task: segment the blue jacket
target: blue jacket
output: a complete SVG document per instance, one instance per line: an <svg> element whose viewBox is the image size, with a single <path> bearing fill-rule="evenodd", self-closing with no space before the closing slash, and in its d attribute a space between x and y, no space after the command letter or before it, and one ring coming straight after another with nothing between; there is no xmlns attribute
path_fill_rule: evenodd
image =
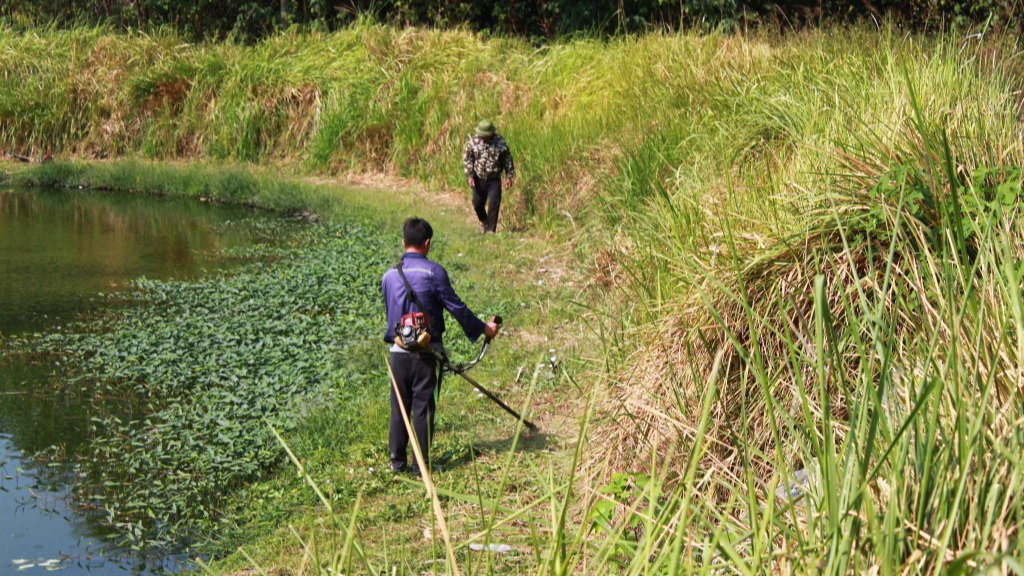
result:
<svg viewBox="0 0 1024 576"><path fill-rule="evenodd" d="M438 264L417 253L407 252L402 257L404 273L417 296L424 306L432 324L430 328L431 342L435 344L442 344L445 328L444 310L446 310L458 321L469 340L475 342L483 333L485 325L462 301L452 288L447 271ZM395 268L391 268L383 275L381 288L387 315L387 324L384 342L394 343L394 327L407 312L419 311L411 298L406 298L406 289L401 277Z"/></svg>

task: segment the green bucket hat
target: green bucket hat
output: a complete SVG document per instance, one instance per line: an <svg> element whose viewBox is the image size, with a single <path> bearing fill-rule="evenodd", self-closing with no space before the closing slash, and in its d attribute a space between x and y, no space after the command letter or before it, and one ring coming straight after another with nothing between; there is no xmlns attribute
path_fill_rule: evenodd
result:
<svg viewBox="0 0 1024 576"><path fill-rule="evenodd" d="M488 120L482 120L476 127L475 132L476 136L492 136L496 134L496 129L492 123Z"/></svg>

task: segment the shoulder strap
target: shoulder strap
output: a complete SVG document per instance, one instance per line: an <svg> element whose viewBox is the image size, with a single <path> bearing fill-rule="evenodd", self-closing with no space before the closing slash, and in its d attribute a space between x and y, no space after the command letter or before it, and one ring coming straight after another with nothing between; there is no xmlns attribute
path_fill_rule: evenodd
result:
<svg viewBox="0 0 1024 576"><path fill-rule="evenodd" d="M414 304L418 307L420 312L426 317L428 325L432 325L432 321L425 307L419 299L416 294L404 273L402 269L403 262L400 261L395 267L405 286L406 290L406 298L411 299Z"/></svg>

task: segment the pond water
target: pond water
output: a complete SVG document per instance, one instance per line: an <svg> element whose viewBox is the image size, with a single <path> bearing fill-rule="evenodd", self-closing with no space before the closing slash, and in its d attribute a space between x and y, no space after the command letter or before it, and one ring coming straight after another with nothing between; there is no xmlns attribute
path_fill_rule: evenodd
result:
<svg viewBox="0 0 1024 576"><path fill-rule="evenodd" d="M125 289L131 280L143 276L156 279L193 278L231 265L223 249L249 246L257 242L255 227L236 224L272 217L246 209L207 205L193 201L137 196L49 190L0 190L0 335L14 335L58 329L60 325L96 311L103 294ZM176 567L173 558L152 562L126 551L111 548L99 515L69 505L69 465L82 448L92 408L51 382L57 367L36 360L8 357L0 360L0 576L38 574L44 571L99 574L144 573ZM35 453L56 449L63 453L59 462L49 464L29 457Z"/></svg>

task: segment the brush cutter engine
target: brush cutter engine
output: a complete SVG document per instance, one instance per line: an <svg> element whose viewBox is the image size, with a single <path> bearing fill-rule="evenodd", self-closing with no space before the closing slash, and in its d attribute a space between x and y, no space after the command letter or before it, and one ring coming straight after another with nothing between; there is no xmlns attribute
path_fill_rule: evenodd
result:
<svg viewBox="0 0 1024 576"><path fill-rule="evenodd" d="M401 348L409 352L422 352L427 350L430 345L429 321L426 315L420 312L412 312L404 315L395 327L395 343Z"/></svg>

